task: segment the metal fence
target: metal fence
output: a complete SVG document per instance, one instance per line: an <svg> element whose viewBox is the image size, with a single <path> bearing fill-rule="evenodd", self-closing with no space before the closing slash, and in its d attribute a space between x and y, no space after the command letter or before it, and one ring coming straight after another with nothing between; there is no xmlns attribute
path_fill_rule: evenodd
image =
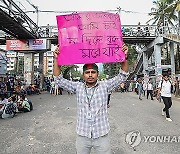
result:
<svg viewBox="0 0 180 154"><path fill-rule="evenodd" d="M166 26L158 27L154 25L122 25L122 33L124 37L149 37L153 36L154 37L163 36L165 34L180 34L180 28L178 27L170 27ZM57 26L52 26L46 25L48 26L42 26L39 28L39 32L40 36L45 37L57 37L58 35L58 30Z"/></svg>

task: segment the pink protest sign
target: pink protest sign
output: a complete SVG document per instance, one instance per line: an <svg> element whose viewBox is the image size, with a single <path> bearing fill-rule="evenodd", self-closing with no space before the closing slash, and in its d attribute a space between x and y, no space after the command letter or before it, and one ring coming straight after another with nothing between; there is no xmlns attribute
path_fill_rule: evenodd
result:
<svg viewBox="0 0 180 154"><path fill-rule="evenodd" d="M58 57L58 64L61 65L79 64L90 63L100 63L117 62L121 62L125 60L125 56L122 50L122 38L120 18L118 14L116 14L105 12L83 12L81 13L75 13L67 15L61 15L57 16L58 34L58 39L60 47L60 53Z"/></svg>

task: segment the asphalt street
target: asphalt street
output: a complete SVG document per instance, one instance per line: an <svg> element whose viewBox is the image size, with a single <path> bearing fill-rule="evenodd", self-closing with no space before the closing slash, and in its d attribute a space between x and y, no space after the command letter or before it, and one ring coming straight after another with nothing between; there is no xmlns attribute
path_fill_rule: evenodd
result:
<svg viewBox="0 0 180 154"><path fill-rule="evenodd" d="M6 119L0 119L0 154L71 154L75 154L75 144L76 134L75 130L76 118L76 104L75 95L69 95L65 94L57 96L49 95L51 94L45 92L42 94L27 97L33 102L34 110L28 113L18 113L14 118ZM138 96L134 93L119 93L117 92L112 94L110 103L110 107L108 110L111 129L109 134L111 141L112 150L114 154L180 154L180 99L173 99L173 105L170 111L171 117L173 121L171 122L166 121L164 116L161 115L161 110L163 107L163 103L161 103L156 100L147 100L144 96L142 101L138 99ZM91 154L95 154L93 150Z"/></svg>

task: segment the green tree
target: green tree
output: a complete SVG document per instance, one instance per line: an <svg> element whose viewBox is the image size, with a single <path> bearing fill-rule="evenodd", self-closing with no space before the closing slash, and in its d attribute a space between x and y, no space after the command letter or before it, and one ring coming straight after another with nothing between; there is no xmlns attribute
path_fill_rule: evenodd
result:
<svg viewBox="0 0 180 154"><path fill-rule="evenodd" d="M166 9L168 12L170 8L171 12L172 10L177 11L179 12L180 10L180 0L159 0L162 2L168 4L168 5Z"/></svg>
<svg viewBox="0 0 180 154"><path fill-rule="evenodd" d="M167 14L172 15L170 14L175 14L177 11L178 16L177 20L173 20L176 22L174 23L177 23L179 29L180 25L180 0L159 0L162 2L169 5L167 5L167 6L164 10ZM180 55L179 51L180 51L179 45L177 45L177 51L175 57L175 65L176 71L180 71ZM178 33L176 34L180 35L179 30L178 28Z"/></svg>
<svg viewBox="0 0 180 154"><path fill-rule="evenodd" d="M82 78L82 76L81 72L75 69L73 69L72 72L72 77L74 78L78 78L76 77Z"/></svg>
<svg viewBox="0 0 180 154"><path fill-rule="evenodd" d="M153 12L149 13L150 16L154 16L148 21L147 22L148 24L151 20L152 21L152 25L156 24L159 28L161 26L165 26L174 25L174 23L172 22L177 20L177 16L173 13L175 12L169 12L166 10L168 6L168 4L164 2L163 2L160 0L156 1L153 1L153 5L154 3L155 7L151 8L151 10Z"/></svg>
<svg viewBox="0 0 180 154"><path fill-rule="evenodd" d="M24 57L19 57L18 68L17 73L22 76L23 76L24 68Z"/></svg>
<svg viewBox="0 0 180 154"><path fill-rule="evenodd" d="M133 70L134 64L136 62L138 54L135 48L137 47L134 45L128 45L128 59L130 71L132 68Z"/></svg>
<svg viewBox="0 0 180 154"><path fill-rule="evenodd" d="M62 73L64 78L69 79L70 79L70 72L69 72L71 68L72 70L73 66L74 65L69 65L71 66L61 66L61 71Z"/></svg>
<svg viewBox="0 0 180 154"><path fill-rule="evenodd" d="M106 74L102 73L100 73L98 78L101 80L104 79L106 79Z"/></svg>
<svg viewBox="0 0 180 154"><path fill-rule="evenodd" d="M104 72L107 76L108 74L110 78L116 75L116 73L117 75L121 66L121 64L119 63L105 63L107 64L103 64L104 70ZM128 56L129 70L132 70L134 66L134 64L137 58L138 53L137 52L134 45L128 45Z"/></svg>
<svg viewBox="0 0 180 154"><path fill-rule="evenodd" d="M177 17L178 21L178 26L180 26L180 0L159 0L162 2L166 4L167 4L167 6L164 11L170 14L168 15L171 16L171 14L175 14L176 11L178 14L178 19Z"/></svg>
<svg viewBox="0 0 180 154"><path fill-rule="evenodd" d="M64 78L69 79L72 77L72 78L75 77L80 77L81 75L79 74L82 74L78 71L77 70L78 66L76 65L71 65L67 66L63 66L61 67L61 71L63 75Z"/></svg>
<svg viewBox="0 0 180 154"><path fill-rule="evenodd" d="M120 63L106 63L104 64L103 65L104 68L104 72L107 76L108 74L110 78L116 75L119 71L120 67Z"/></svg>

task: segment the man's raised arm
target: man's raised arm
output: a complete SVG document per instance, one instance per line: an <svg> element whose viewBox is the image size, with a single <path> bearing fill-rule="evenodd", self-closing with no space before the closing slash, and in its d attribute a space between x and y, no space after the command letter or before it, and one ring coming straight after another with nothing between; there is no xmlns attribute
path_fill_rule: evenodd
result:
<svg viewBox="0 0 180 154"><path fill-rule="evenodd" d="M61 69L60 68L62 67L58 66L58 62L57 58L59 53L60 53L59 48L59 46L57 46L54 52L54 61L53 74L55 76L59 76L61 72Z"/></svg>
<svg viewBox="0 0 180 154"><path fill-rule="evenodd" d="M123 43L122 50L124 51L126 58L126 59L121 65L121 69L126 72L128 72L128 62L127 58L128 52L128 47L124 44L126 43Z"/></svg>

